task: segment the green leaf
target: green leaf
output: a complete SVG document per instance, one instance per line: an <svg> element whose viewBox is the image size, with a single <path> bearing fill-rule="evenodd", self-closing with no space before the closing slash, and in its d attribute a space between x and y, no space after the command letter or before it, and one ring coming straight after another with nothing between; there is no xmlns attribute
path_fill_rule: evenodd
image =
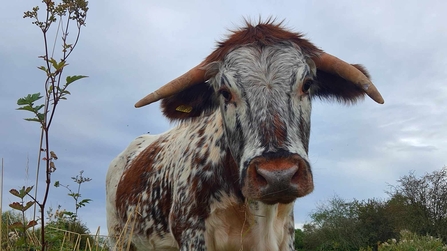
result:
<svg viewBox="0 0 447 251"><path fill-rule="evenodd" d="M44 120L44 114L40 113L39 113L37 114L36 114L38 118L39 123L40 122L43 122Z"/></svg>
<svg viewBox="0 0 447 251"><path fill-rule="evenodd" d="M34 109L35 112L38 112L41 108L45 106L43 103L42 105L36 106Z"/></svg>
<svg viewBox="0 0 447 251"><path fill-rule="evenodd" d="M59 70L68 65L65 61L60 61L62 62L59 62L55 68L57 69L55 70Z"/></svg>
<svg viewBox="0 0 447 251"><path fill-rule="evenodd" d="M66 66L68 65L65 61L61 60L63 61L58 62L53 58L51 58L48 60L56 70L60 70Z"/></svg>
<svg viewBox="0 0 447 251"><path fill-rule="evenodd" d="M33 186L27 187L23 186L20 190L13 189L12 188L9 192L15 196L20 198L23 199L33 188Z"/></svg>
<svg viewBox="0 0 447 251"><path fill-rule="evenodd" d="M31 187L26 187L26 189L24 191L25 194L28 194L33 188L33 186L29 186Z"/></svg>
<svg viewBox="0 0 447 251"><path fill-rule="evenodd" d="M89 199L84 199L82 200L78 203L78 206L79 208L84 206L93 200Z"/></svg>
<svg viewBox="0 0 447 251"><path fill-rule="evenodd" d="M68 193L68 196L75 198L75 197L79 198L80 196L80 194L79 193L75 193L71 192L72 193Z"/></svg>
<svg viewBox="0 0 447 251"><path fill-rule="evenodd" d="M57 68L58 64L57 61L53 58L51 58L47 61L49 61L55 69L59 69Z"/></svg>
<svg viewBox="0 0 447 251"><path fill-rule="evenodd" d="M35 118L25 118L24 120L28 121L32 121L41 123L41 121L39 119Z"/></svg>
<svg viewBox="0 0 447 251"><path fill-rule="evenodd" d="M59 181L55 181L54 185L55 187L59 187L60 186L60 182Z"/></svg>
<svg viewBox="0 0 447 251"><path fill-rule="evenodd" d="M41 66L37 68L39 69L46 72L47 74L48 72L49 71L45 68L47 67Z"/></svg>
<svg viewBox="0 0 447 251"><path fill-rule="evenodd" d="M23 211L25 211L35 204L35 202L33 201L28 201L26 205L24 206Z"/></svg>
<svg viewBox="0 0 447 251"><path fill-rule="evenodd" d="M66 84L67 86L72 83L80 79L88 77L88 76L79 75L76 75L72 76L67 76L66 80Z"/></svg>
<svg viewBox="0 0 447 251"><path fill-rule="evenodd" d="M34 102L43 97L41 96L40 95L40 91L39 93L35 93L31 95L27 95L30 96L31 96L32 103L33 102Z"/></svg>
<svg viewBox="0 0 447 251"><path fill-rule="evenodd" d="M25 106L17 108L17 110L24 110L34 112L34 109L29 105L25 105Z"/></svg>
<svg viewBox="0 0 447 251"><path fill-rule="evenodd" d="M24 98L19 98L17 102L17 105L27 105L28 103L26 99Z"/></svg>
<svg viewBox="0 0 447 251"><path fill-rule="evenodd" d="M17 105L32 105L33 103L43 97L39 95L41 94L39 93L35 93L33 94L29 94L26 96L22 98L19 98L17 102Z"/></svg>

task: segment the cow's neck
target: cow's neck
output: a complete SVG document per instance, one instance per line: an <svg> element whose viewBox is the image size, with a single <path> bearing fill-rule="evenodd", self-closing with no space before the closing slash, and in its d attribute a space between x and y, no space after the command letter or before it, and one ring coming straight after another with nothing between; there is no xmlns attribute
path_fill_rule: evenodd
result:
<svg viewBox="0 0 447 251"><path fill-rule="evenodd" d="M248 200L244 198L241 192L239 173L239 169L228 148L223 130L223 124L220 112L216 112L205 119L208 124L207 127L213 129L215 138L211 141L216 143L209 145L216 149L210 149L210 152L221 152L221 163L215 167L215 178L214 182L223 188L221 195L210 201L209 216L206 221L207 241L212 241L218 250L230 250L234 248L238 251L241 244L249 250L280 250L285 249L284 245L288 245L293 234L294 227L292 211L293 211L293 203L286 205L282 204L268 205L260 202Z"/></svg>
<svg viewBox="0 0 447 251"><path fill-rule="evenodd" d="M292 213L293 207L293 203L285 205L283 204L267 205L263 203L246 201L242 204L231 196L221 198L220 202L211 204L211 209L209 217L205 220L206 226L206 235L207 243L212 243L216 250L240 250L241 246L245 250L257 250L264 251L287 250L293 236L294 226Z"/></svg>

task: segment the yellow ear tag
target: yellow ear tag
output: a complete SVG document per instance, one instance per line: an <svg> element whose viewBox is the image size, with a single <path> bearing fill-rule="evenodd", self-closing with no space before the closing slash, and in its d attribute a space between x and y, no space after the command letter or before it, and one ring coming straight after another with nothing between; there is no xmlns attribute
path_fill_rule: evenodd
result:
<svg viewBox="0 0 447 251"><path fill-rule="evenodd" d="M192 107L190 106L185 105L181 105L177 107L176 110L177 111L185 113L190 113L192 111Z"/></svg>

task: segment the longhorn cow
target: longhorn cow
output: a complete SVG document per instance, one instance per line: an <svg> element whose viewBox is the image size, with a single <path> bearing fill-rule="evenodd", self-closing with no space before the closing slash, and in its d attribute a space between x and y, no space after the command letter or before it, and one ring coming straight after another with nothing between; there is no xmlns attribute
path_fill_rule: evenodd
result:
<svg viewBox="0 0 447 251"><path fill-rule="evenodd" d="M349 64L317 48L300 34L286 30L280 23L269 21L256 24L246 23L245 27L235 31L224 41L201 63L186 73L138 101L135 106L140 107L161 100L162 111L167 118L180 123L170 131L157 135L143 135L135 139L110 165L107 175L107 220L112 246L141 250L293 250L294 229L293 206L296 199L310 193L313 189L313 180L308 154L310 127L311 102L314 98L331 99L344 103L354 103L366 94L379 104L384 102L380 94L370 80L367 71L362 66Z"/></svg>

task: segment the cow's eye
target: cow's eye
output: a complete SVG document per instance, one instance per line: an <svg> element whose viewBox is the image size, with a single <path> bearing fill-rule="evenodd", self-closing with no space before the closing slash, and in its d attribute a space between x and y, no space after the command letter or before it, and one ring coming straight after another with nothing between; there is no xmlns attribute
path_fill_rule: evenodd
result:
<svg viewBox="0 0 447 251"><path fill-rule="evenodd" d="M306 94L308 94L311 87L313 83L313 80L311 79L306 79L303 84L302 87L302 92Z"/></svg>
<svg viewBox="0 0 447 251"><path fill-rule="evenodd" d="M231 92L227 89L225 88L223 88L219 90L219 94L223 97L225 102L227 103L231 101L232 97L232 96Z"/></svg>

